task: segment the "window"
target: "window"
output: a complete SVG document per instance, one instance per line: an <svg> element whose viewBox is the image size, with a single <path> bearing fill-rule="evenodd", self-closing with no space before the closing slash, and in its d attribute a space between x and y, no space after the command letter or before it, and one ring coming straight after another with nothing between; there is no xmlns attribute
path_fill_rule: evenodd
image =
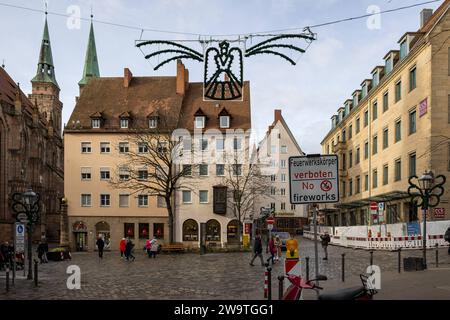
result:
<svg viewBox="0 0 450 320"><path fill-rule="evenodd" d="M119 170L119 178L121 181L125 181L130 179L129 167L120 167Z"/></svg>
<svg viewBox="0 0 450 320"><path fill-rule="evenodd" d="M272 195L276 195L276 188L273 186L271 186L270 191L271 196Z"/></svg>
<svg viewBox="0 0 450 320"><path fill-rule="evenodd" d="M190 165L185 164L182 169L184 173L184 176L191 176L192 174L192 166Z"/></svg>
<svg viewBox="0 0 450 320"><path fill-rule="evenodd" d="M128 128L129 120L127 119L120 119L120 127L123 128Z"/></svg>
<svg viewBox="0 0 450 320"><path fill-rule="evenodd" d="M100 128L100 121L101 123L100 119L92 119L91 122L92 128Z"/></svg>
<svg viewBox="0 0 450 320"><path fill-rule="evenodd" d="M367 174L365 174L364 183L364 190L367 191L368 191L369 187L369 175Z"/></svg>
<svg viewBox="0 0 450 320"><path fill-rule="evenodd" d="M148 180L148 170L146 169L139 169L138 172L138 180Z"/></svg>
<svg viewBox="0 0 450 320"><path fill-rule="evenodd" d="M140 223L138 224L139 238L142 239L149 239L149 223Z"/></svg>
<svg viewBox="0 0 450 320"><path fill-rule="evenodd" d="M148 145L145 143L139 143L138 146L138 153L148 153Z"/></svg>
<svg viewBox="0 0 450 320"><path fill-rule="evenodd" d="M352 131L353 127L351 123L349 126L348 134L348 138L351 139L352 137L352 133L353 129Z"/></svg>
<svg viewBox="0 0 450 320"><path fill-rule="evenodd" d="M384 165L383 168L383 185L387 185L388 183L389 178L388 175L389 171L388 173L388 165Z"/></svg>
<svg viewBox="0 0 450 320"><path fill-rule="evenodd" d="M242 146L242 140L241 138L237 138L235 137L233 141L233 146L234 150L240 150Z"/></svg>
<svg viewBox="0 0 450 320"><path fill-rule="evenodd" d="M345 170L346 170L347 165L346 160L347 162L346 158L346 154L344 152L342 155L342 169Z"/></svg>
<svg viewBox="0 0 450 320"><path fill-rule="evenodd" d="M277 149L276 146L272 145L271 147L271 151L270 154L272 154L272 155L277 153Z"/></svg>
<svg viewBox="0 0 450 320"><path fill-rule="evenodd" d="M355 194L356 194L360 193L361 189L360 190L361 186L361 182L360 184L361 181L360 176L357 176L356 181L356 187Z"/></svg>
<svg viewBox="0 0 450 320"><path fill-rule="evenodd" d="M220 241L221 237L221 230L220 223L216 220L212 219L206 222L206 240L209 241Z"/></svg>
<svg viewBox="0 0 450 320"><path fill-rule="evenodd" d="M242 174L242 164L234 164L232 165L233 175L236 176L241 176Z"/></svg>
<svg viewBox="0 0 450 320"><path fill-rule="evenodd" d="M409 90L411 91L415 89L417 85L416 82L416 67L414 67L410 70L409 77Z"/></svg>
<svg viewBox="0 0 450 320"><path fill-rule="evenodd" d="M369 153L369 144L367 140L364 145L364 159L368 159Z"/></svg>
<svg viewBox="0 0 450 320"><path fill-rule="evenodd" d="M127 194L120 194L119 197L119 207L128 207L129 205L129 195Z"/></svg>
<svg viewBox="0 0 450 320"><path fill-rule="evenodd" d="M200 176L208 176L208 165L206 164L200 164L199 167L199 172Z"/></svg>
<svg viewBox="0 0 450 320"><path fill-rule="evenodd" d="M280 150L281 154L287 154L287 146L283 145L282 147L281 145L281 152Z"/></svg>
<svg viewBox="0 0 450 320"><path fill-rule="evenodd" d="M376 168L374 171L373 169L372 178L372 186L374 189L377 188L378 184L378 173Z"/></svg>
<svg viewBox="0 0 450 320"><path fill-rule="evenodd" d="M120 142L119 145L119 152L122 153L128 153L129 151L129 143L127 142Z"/></svg>
<svg viewBox="0 0 450 320"><path fill-rule="evenodd" d="M400 43L400 59L402 59L406 57L408 52L407 51L407 43L406 39L404 40Z"/></svg>
<svg viewBox="0 0 450 320"><path fill-rule="evenodd" d="M283 201L281 204L281 209L283 212L286 208L286 205Z"/></svg>
<svg viewBox="0 0 450 320"><path fill-rule="evenodd" d="M357 146L355 160L355 164L359 164L360 162L360 148L358 147Z"/></svg>
<svg viewBox="0 0 450 320"><path fill-rule="evenodd" d="M183 241L198 241L198 224L195 220L191 219L187 219L183 224Z"/></svg>
<svg viewBox="0 0 450 320"><path fill-rule="evenodd" d="M378 115L378 105L376 100L374 103L373 101L372 110L372 121L376 120Z"/></svg>
<svg viewBox="0 0 450 320"><path fill-rule="evenodd" d="M160 196L157 196L157 207L160 208L166 208L167 206L166 202L164 197Z"/></svg>
<svg viewBox="0 0 450 320"><path fill-rule="evenodd" d="M410 110L409 117L409 134L412 134L416 132L416 111L415 109L411 111Z"/></svg>
<svg viewBox="0 0 450 320"><path fill-rule="evenodd" d="M229 128L230 124L230 117L228 116L220 116L220 128Z"/></svg>
<svg viewBox="0 0 450 320"><path fill-rule="evenodd" d="M401 140L401 120L397 120L395 123L395 142L397 142Z"/></svg>
<svg viewBox="0 0 450 320"><path fill-rule="evenodd" d="M89 167L82 167L81 170L81 180L86 181L92 180L91 179L91 168Z"/></svg>
<svg viewBox="0 0 450 320"><path fill-rule="evenodd" d="M100 168L100 180L109 180L110 178L110 169L108 168Z"/></svg>
<svg viewBox="0 0 450 320"><path fill-rule="evenodd" d="M374 155L377 154L378 140L378 138L376 134L373 138L372 154Z"/></svg>
<svg viewBox="0 0 450 320"><path fill-rule="evenodd" d="M356 133L357 135L360 131L360 118L357 118L356 121Z"/></svg>
<svg viewBox="0 0 450 320"><path fill-rule="evenodd" d="M413 153L409 155L409 175L410 177L416 175L416 153Z"/></svg>
<svg viewBox="0 0 450 320"><path fill-rule="evenodd" d="M273 203L270 203L270 205L271 209L275 210L276 206L275 203L271 202Z"/></svg>
<svg viewBox="0 0 450 320"><path fill-rule="evenodd" d="M291 205L291 210L295 210L296 209L296 205L292 204Z"/></svg>
<svg viewBox="0 0 450 320"><path fill-rule="evenodd" d="M344 181L342 181L341 184L342 185L341 192L342 197L346 197L346 182Z"/></svg>
<svg viewBox="0 0 450 320"><path fill-rule="evenodd" d="M217 138L216 141L216 149L217 151L221 151L224 150L225 144L225 139L221 138Z"/></svg>
<svg viewBox="0 0 450 320"><path fill-rule="evenodd" d="M280 167L282 168L286 168L286 160L281 160L280 163Z"/></svg>
<svg viewBox="0 0 450 320"><path fill-rule="evenodd" d="M182 197L183 203L190 203L192 202L191 195L191 191L182 191Z"/></svg>
<svg viewBox="0 0 450 320"><path fill-rule="evenodd" d="M275 182L276 180L276 175L271 175L271 182Z"/></svg>
<svg viewBox="0 0 450 320"><path fill-rule="evenodd" d="M281 182L286 182L286 174L282 173L281 176Z"/></svg>
<svg viewBox="0 0 450 320"><path fill-rule="evenodd" d="M157 147L157 152L161 154L167 153L167 142L165 141L160 141L162 142L158 142Z"/></svg>
<svg viewBox="0 0 450 320"><path fill-rule="evenodd" d="M383 112L386 112L389 108L389 95L387 90L383 95Z"/></svg>
<svg viewBox="0 0 450 320"><path fill-rule="evenodd" d="M100 153L110 153L110 143L108 142L101 142L100 145Z"/></svg>
<svg viewBox="0 0 450 320"><path fill-rule="evenodd" d="M366 110L364 112L364 127L367 127L369 118L369 112L370 111Z"/></svg>
<svg viewBox="0 0 450 320"><path fill-rule="evenodd" d="M101 194L100 197L100 205L101 207L105 207L110 206L110 195L108 194Z"/></svg>
<svg viewBox="0 0 450 320"><path fill-rule="evenodd" d="M203 116L196 116L195 119L195 128L198 129L203 129L205 126L205 117Z"/></svg>
<svg viewBox="0 0 450 320"><path fill-rule="evenodd" d="M153 129L156 128L157 128L158 122L156 117L154 118L150 118L149 121L149 128Z"/></svg>
<svg viewBox="0 0 450 320"><path fill-rule="evenodd" d="M396 160L395 161L395 181L400 181L401 179L401 161L402 160L398 159Z"/></svg>
<svg viewBox="0 0 450 320"><path fill-rule="evenodd" d="M208 203L208 191L206 190L200 190L199 193L199 202L202 203Z"/></svg>
<svg viewBox="0 0 450 320"><path fill-rule="evenodd" d="M383 131L383 149L386 149L388 146L388 128L385 128Z"/></svg>
<svg viewBox="0 0 450 320"><path fill-rule="evenodd" d="M353 153L351 150L349 153L349 168L351 168L353 164Z"/></svg>
<svg viewBox="0 0 450 320"><path fill-rule="evenodd" d="M163 239L164 237L164 223L154 223L153 226L153 235L158 239Z"/></svg>
<svg viewBox="0 0 450 320"><path fill-rule="evenodd" d="M90 207L92 205L91 202L91 194L81 194L81 206L84 207Z"/></svg>
<svg viewBox="0 0 450 320"><path fill-rule="evenodd" d="M147 207L148 205L148 195L138 195L138 206L141 207Z"/></svg>
<svg viewBox="0 0 450 320"><path fill-rule="evenodd" d="M349 196L352 196L353 194L353 181L351 178L349 181Z"/></svg>
<svg viewBox="0 0 450 320"><path fill-rule="evenodd" d="M81 145L81 152L84 153L91 153L92 149L91 148L91 143L89 142L82 142Z"/></svg>
<svg viewBox="0 0 450 320"><path fill-rule="evenodd" d="M401 81L398 81L395 85L395 102L397 102L401 100Z"/></svg>
<svg viewBox="0 0 450 320"><path fill-rule="evenodd" d="M281 196L285 196L286 194L286 189L285 188L281 188L280 191Z"/></svg>
<svg viewBox="0 0 450 320"><path fill-rule="evenodd" d="M208 139L204 138L200 139L199 140L199 145L201 149L201 151L207 151L208 149Z"/></svg>
<svg viewBox="0 0 450 320"><path fill-rule="evenodd" d="M134 223L124 223L124 237L134 238L135 236L135 227Z"/></svg>
<svg viewBox="0 0 450 320"><path fill-rule="evenodd" d="M224 164L216 164L216 176L224 176L224 166L225 168Z"/></svg>

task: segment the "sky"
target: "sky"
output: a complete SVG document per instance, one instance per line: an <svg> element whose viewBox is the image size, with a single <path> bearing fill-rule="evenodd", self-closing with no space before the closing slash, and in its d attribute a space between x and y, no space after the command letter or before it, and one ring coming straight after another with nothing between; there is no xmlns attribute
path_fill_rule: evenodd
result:
<svg viewBox="0 0 450 320"><path fill-rule="evenodd" d="M250 81L252 117L252 126L258 136L262 138L268 126L273 122L273 109L282 109L282 114L305 154L322 152L320 143L331 127L331 117L369 75L374 67L383 64L383 57L390 50L399 48L398 41L405 32L418 30L420 22L419 15L423 8L436 9L443 1L391 13L312 29L318 38L299 59L295 67L271 55L255 57L244 61L244 80ZM142 28L205 34L245 34L271 30L302 27L365 14L377 10L387 10L426 1L423 0L178 0L48 0L48 11L52 13L71 14L79 11L81 18L89 18L92 9L95 20L105 21ZM44 0L0 0L0 62L4 59L7 71L26 93L31 93L31 79L35 75L41 42L45 15L41 13L2 6L8 4L41 10L45 9ZM196 36L151 32L119 27L94 22L96 44L101 76L115 77L123 75L123 68L127 67L137 76L176 75L175 62L155 71L134 43L138 39L197 40ZM63 123L67 122L75 105L75 97L79 94L78 83L82 75L90 22L83 20L79 21L58 15L48 14L48 20L56 77L61 89L60 98L63 103ZM203 66L195 62L185 61L192 82L202 82Z"/></svg>

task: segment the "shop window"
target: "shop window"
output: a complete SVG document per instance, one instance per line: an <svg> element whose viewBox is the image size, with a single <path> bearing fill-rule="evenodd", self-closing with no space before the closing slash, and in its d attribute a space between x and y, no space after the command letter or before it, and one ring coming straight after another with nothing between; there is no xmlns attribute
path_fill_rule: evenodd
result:
<svg viewBox="0 0 450 320"><path fill-rule="evenodd" d="M221 239L221 235L220 224L217 220L211 219L213 220L209 220L206 224L206 240L209 241L220 241Z"/></svg>
<svg viewBox="0 0 450 320"><path fill-rule="evenodd" d="M135 229L134 223L124 223L124 237L134 238L135 236L135 232L134 227Z"/></svg>
<svg viewBox="0 0 450 320"><path fill-rule="evenodd" d="M149 237L149 224L147 223L139 223L139 238L142 239L148 239Z"/></svg>
<svg viewBox="0 0 450 320"><path fill-rule="evenodd" d="M198 224L195 220L191 219L187 219L183 224L183 241L198 241Z"/></svg>
<svg viewBox="0 0 450 320"><path fill-rule="evenodd" d="M160 239L164 238L164 223L154 223L153 226L153 234L156 238Z"/></svg>

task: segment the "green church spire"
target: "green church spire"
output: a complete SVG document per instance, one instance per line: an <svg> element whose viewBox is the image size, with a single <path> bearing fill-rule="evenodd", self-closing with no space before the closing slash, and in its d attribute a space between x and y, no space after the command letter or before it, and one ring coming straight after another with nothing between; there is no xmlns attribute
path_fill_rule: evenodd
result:
<svg viewBox="0 0 450 320"><path fill-rule="evenodd" d="M93 25L92 20L91 22L89 36L84 65L83 76L79 82L79 86L84 85L92 78L96 77L100 77L97 54L96 49L95 39ZM92 19L92 14L91 17Z"/></svg>
<svg viewBox="0 0 450 320"><path fill-rule="evenodd" d="M58 84L55 77L54 67L53 62L51 46L48 28L47 17L46 16L43 36L41 46L39 58L37 71L35 77L30 82L35 82L52 83L59 88Z"/></svg>

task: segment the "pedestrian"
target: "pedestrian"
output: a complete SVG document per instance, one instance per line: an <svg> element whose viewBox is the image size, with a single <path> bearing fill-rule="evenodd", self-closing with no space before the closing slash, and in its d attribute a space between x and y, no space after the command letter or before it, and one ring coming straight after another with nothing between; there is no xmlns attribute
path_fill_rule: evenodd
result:
<svg viewBox="0 0 450 320"><path fill-rule="evenodd" d="M264 266L264 263L262 253L262 242L261 237L260 235L256 235L254 243L254 249L253 247L254 255L250 263L251 266L255 266L254 265L253 263L256 258L259 257L261 261L261 266Z"/></svg>
<svg viewBox="0 0 450 320"><path fill-rule="evenodd" d="M270 255L270 256L267 260L269 263L269 259L272 263L272 265L275 263L274 258L275 258L276 250L274 238L274 236L272 235L269 240L268 245L266 250Z"/></svg>
<svg viewBox="0 0 450 320"><path fill-rule="evenodd" d="M132 253L132 252L134 245L131 240L132 239L127 239L126 247L125 252L125 256L127 261L129 261L131 258L133 262L135 259L135 258Z"/></svg>
<svg viewBox="0 0 450 320"><path fill-rule="evenodd" d="M156 255L158 251L158 242L156 238L156 236L154 236L150 243L150 253L149 257L152 256L154 257L152 258L156 258Z"/></svg>
<svg viewBox="0 0 450 320"><path fill-rule="evenodd" d="M449 226L445 233L444 238L444 240L448 242L449 244L448 253L450 256L450 228Z"/></svg>
<svg viewBox="0 0 450 320"><path fill-rule="evenodd" d="M276 251L275 259L277 262L281 258L282 252L281 250L282 242L279 236L280 235L276 235L274 242L275 247Z"/></svg>
<svg viewBox="0 0 450 320"><path fill-rule="evenodd" d="M96 243L98 250L98 254L100 259L104 258L103 257L103 252L105 244L104 240L102 239L101 235L99 235Z"/></svg>
<svg viewBox="0 0 450 320"><path fill-rule="evenodd" d="M121 258L124 258L124 256L126 248L126 239L124 238L122 238L119 244L120 254Z"/></svg>
<svg viewBox="0 0 450 320"><path fill-rule="evenodd" d="M8 242L5 242L0 245L0 266L2 269L6 269L9 259L8 246L9 246Z"/></svg>
<svg viewBox="0 0 450 320"><path fill-rule="evenodd" d="M324 260L328 260L328 253L327 249L328 245L331 240L331 239L327 231L325 231L324 235L322 235L320 236L322 245L325 255L326 256L322 259Z"/></svg>
<svg viewBox="0 0 450 320"><path fill-rule="evenodd" d="M151 240L149 239L147 239L145 244L144 249L148 255L148 258L151 258L151 245L152 247Z"/></svg>
<svg viewBox="0 0 450 320"><path fill-rule="evenodd" d="M40 264L42 264L44 263L44 259L43 257L45 254L45 246L43 242L41 241L38 246L37 248L37 252L39 260L40 260Z"/></svg>

